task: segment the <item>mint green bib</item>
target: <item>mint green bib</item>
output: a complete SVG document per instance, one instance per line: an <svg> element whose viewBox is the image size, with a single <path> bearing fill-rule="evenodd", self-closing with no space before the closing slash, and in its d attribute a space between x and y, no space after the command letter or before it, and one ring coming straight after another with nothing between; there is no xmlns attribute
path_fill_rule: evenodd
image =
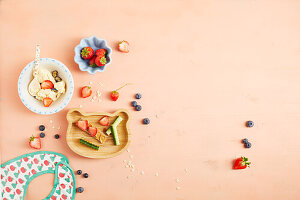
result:
<svg viewBox="0 0 300 200"><path fill-rule="evenodd" d="M1 165L0 173L1 175L1 189L0 193L3 200L24 200L26 195L28 184L35 178L43 174L50 173L54 173L55 177L54 186L51 192L44 200L74 200L76 191L76 186L74 173L70 166L67 157L59 153L47 151L41 151L23 155L9 161Z"/></svg>

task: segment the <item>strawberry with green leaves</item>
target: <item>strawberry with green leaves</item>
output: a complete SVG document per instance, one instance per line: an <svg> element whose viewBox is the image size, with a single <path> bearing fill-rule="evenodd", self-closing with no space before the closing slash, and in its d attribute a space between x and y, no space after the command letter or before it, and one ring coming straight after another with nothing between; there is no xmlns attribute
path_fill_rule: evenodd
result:
<svg viewBox="0 0 300 200"><path fill-rule="evenodd" d="M250 167L251 162L248 162L248 158L244 157L239 157L241 158L237 158L234 164L233 169L245 169L246 167Z"/></svg>
<svg viewBox="0 0 300 200"><path fill-rule="evenodd" d="M93 67L97 67L97 65L95 63L96 56L94 55L89 61L89 66Z"/></svg>
<svg viewBox="0 0 300 200"><path fill-rule="evenodd" d="M129 85L129 83L126 84L119 88L111 92L111 96L110 94L112 100L115 101L117 101L118 97L119 99L119 94L118 90L119 90L127 85Z"/></svg>
<svg viewBox="0 0 300 200"><path fill-rule="evenodd" d="M97 49L95 52L96 56L100 56L101 57L105 56L106 52L106 50L104 49Z"/></svg>
<svg viewBox="0 0 300 200"><path fill-rule="evenodd" d="M81 57L85 60L91 59L92 58L94 54L94 50L90 47L86 47L82 49L81 52Z"/></svg>
<svg viewBox="0 0 300 200"><path fill-rule="evenodd" d="M95 64L100 67L105 65L107 62L107 61L105 57L106 56L97 56L95 60Z"/></svg>

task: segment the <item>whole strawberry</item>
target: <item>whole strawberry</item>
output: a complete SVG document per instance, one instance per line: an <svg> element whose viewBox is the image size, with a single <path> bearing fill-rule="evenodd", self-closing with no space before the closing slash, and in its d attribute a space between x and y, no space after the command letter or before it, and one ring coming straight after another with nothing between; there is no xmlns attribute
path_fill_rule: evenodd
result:
<svg viewBox="0 0 300 200"><path fill-rule="evenodd" d="M100 56L101 57L105 56L106 52L106 50L104 49L97 49L95 52L96 56Z"/></svg>
<svg viewBox="0 0 300 200"><path fill-rule="evenodd" d="M245 169L246 167L250 167L251 162L248 162L248 158L244 157L239 157L241 158L237 158L234 164L233 169Z"/></svg>
<svg viewBox="0 0 300 200"><path fill-rule="evenodd" d="M86 47L82 49L81 52L81 57L86 60L91 59L92 58L94 54L94 50L90 47Z"/></svg>
<svg viewBox="0 0 300 200"><path fill-rule="evenodd" d="M100 66L104 66L107 62L106 58L104 57L106 56L97 56L95 60L95 64L100 67Z"/></svg>
<svg viewBox="0 0 300 200"><path fill-rule="evenodd" d="M116 100L120 97L119 96L118 90L119 90L126 86L127 85L129 85L129 83L126 84L119 88L111 92L111 96L110 94L112 100L114 101L118 101Z"/></svg>

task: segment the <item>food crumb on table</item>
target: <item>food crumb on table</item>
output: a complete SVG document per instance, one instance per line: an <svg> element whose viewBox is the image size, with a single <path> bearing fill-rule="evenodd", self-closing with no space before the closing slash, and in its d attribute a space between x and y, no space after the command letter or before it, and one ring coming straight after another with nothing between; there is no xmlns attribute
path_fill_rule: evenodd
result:
<svg viewBox="0 0 300 200"><path fill-rule="evenodd" d="M142 169L141 174L144 175L144 171Z"/></svg>
<svg viewBox="0 0 300 200"><path fill-rule="evenodd" d="M130 155L130 157L132 160L134 156L132 155Z"/></svg>
<svg viewBox="0 0 300 200"><path fill-rule="evenodd" d="M158 178L159 174L157 171L155 175L156 176L157 176Z"/></svg>
<svg viewBox="0 0 300 200"><path fill-rule="evenodd" d="M51 123L53 123L53 120L48 121Z"/></svg>
<svg viewBox="0 0 300 200"><path fill-rule="evenodd" d="M80 105L79 104L79 108L82 108L84 106Z"/></svg>
<svg viewBox="0 0 300 200"><path fill-rule="evenodd" d="M180 190L181 189L178 185L176 188L176 190Z"/></svg>
<svg viewBox="0 0 300 200"><path fill-rule="evenodd" d="M179 178L176 178L176 181L177 183L180 182Z"/></svg>

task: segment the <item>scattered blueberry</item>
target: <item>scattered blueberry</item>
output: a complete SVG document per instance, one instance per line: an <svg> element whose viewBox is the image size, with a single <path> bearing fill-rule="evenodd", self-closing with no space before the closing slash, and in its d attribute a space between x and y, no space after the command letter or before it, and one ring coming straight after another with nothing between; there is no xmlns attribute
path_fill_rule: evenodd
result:
<svg viewBox="0 0 300 200"><path fill-rule="evenodd" d="M148 118L144 118L143 121L143 123L147 125L148 124L150 123L150 119Z"/></svg>
<svg viewBox="0 0 300 200"><path fill-rule="evenodd" d="M137 102L136 101L132 101L131 104L134 108L135 107L137 106Z"/></svg>
<svg viewBox="0 0 300 200"><path fill-rule="evenodd" d="M40 125L39 128L40 131L44 131L45 130L45 126L44 125Z"/></svg>
<svg viewBox="0 0 300 200"><path fill-rule="evenodd" d="M143 108L139 105L136 105L135 109L137 110L135 111L141 111L142 109Z"/></svg>
<svg viewBox="0 0 300 200"><path fill-rule="evenodd" d="M80 187L79 187L75 190L79 193L82 193L84 190L84 188Z"/></svg>
<svg viewBox="0 0 300 200"><path fill-rule="evenodd" d="M40 138L44 138L45 137L45 133L43 132L40 133Z"/></svg>
<svg viewBox="0 0 300 200"><path fill-rule="evenodd" d="M76 174L77 173L79 175L83 174L82 173L82 170L77 170Z"/></svg>
<svg viewBox="0 0 300 200"><path fill-rule="evenodd" d="M60 135L59 137L59 134L56 134L55 137L55 139L59 139Z"/></svg>
<svg viewBox="0 0 300 200"><path fill-rule="evenodd" d="M252 143L249 142L245 143L245 148L251 148L251 144Z"/></svg>
<svg viewBox="0 0 300 200"><path fill-rule="evenodd" d="M246 124L247 127L253 127L254 126L254 122L252 121L247 121Z"/></svg>
<svg viewBox="0 0 300 200"><path fill-rule="evenodd" d="M246 143L248 143L248 139L246 138L241 141L245 144Z"/></svg>
<svg viewBox="0 0 300 200"><path fill-rule="evenodd" d="M142 95L139 93L138 93L135 95L136 99L141 99Z"/></svg>
<svg viewBox="0 0 300 200"><path fill-rule="evenodd" d="M83 174L84 178L88 178L88 174L86 173Z"/></svg>

